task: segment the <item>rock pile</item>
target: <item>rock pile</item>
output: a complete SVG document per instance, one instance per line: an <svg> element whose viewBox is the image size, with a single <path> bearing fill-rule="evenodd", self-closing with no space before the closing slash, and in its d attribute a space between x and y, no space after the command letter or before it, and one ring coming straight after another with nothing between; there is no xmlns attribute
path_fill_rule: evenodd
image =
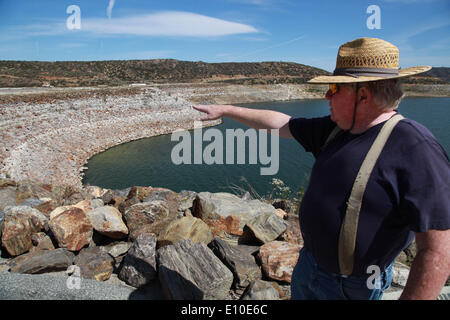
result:
<svg viewBox="0 0 450 320"><path fill-rule="evenodd" d="M0 179L0 222L1 248L0 271L18 274L56 274L108 283L114 278L117 285L130 286L140 290L147 290L154 285L160 288L160 299L288 299L290 279L302 242L298 226L298 221L292 212L282 214L286 219L280 218L280 210L265 202L239 197L233 194L184 191L177 193L165 188L133 187L123 190L110 190L91 186L80 188L69 186L55 186L28 181L15 182L9 179ZM4 295L8 288L0 288Z"/></svg>
<svg viewBox="0 0 450 320"><path fill-rule="evenodd" d="M39 274L64 276L82 281L104 283L104 290L110 292L112 283L123 296L125 288L132 289L130 296L142 298L169 299L289 299L292 272L303 244L297 216L289 203L276 200L273 204L227 193L218 193L183 191L176 193L168 189L136 186L122 190L113 190L90 186L79 188L71 186L57 186L28 181L16 182L10 179L0 179L0 273L5 281L17 281L5 275ZM392 290L401 290L405 285L410 270L406 265L412 258L402 253L394 264L394 277ZM65 297L74 297L67 288L53 288L53 297L58 298L58 292ZM0 283L0 297L9 298L9 286ZM24 295L34 295L39 289L28 288ZM20 298L20 290L15 289L10 294ZM46 281L36 276L36 285Z"/></svg>

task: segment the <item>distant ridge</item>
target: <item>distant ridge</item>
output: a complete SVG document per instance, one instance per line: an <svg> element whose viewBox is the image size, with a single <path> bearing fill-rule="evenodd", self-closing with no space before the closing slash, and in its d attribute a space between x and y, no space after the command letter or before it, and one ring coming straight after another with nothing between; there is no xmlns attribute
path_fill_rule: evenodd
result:
<svg viewBox="0 0 450 320"><path fill-rule="evenodd" d="M97 86L101 85L112 86L141 83L160 83L197 82L220 83L249 84L298 83L303 83L315 76L330 74L326 70L291 62L213 63L181 61L172 59L155 59L148 60L79 61L49 62L27 61L0 61L0 87L30 87L53 86L58 87ZM408 79L406 83L446 84L450 83L450 68L441 67L433 69L425 74Z"/></svg>
<svg viewBox="0 0 450 320"><path fill-rule="evenodd" d="M0 61L0 87L56 86L60 87L71 86L89 86L106 85L111 86L138 83L165 83L188 82L221 82L250 84L285 83L303 83L315 76L329 74L328 72L320 69L300 64L288 62L233 63L211 63L182 61L171 59L157 59L153 60L124 60L79 62Z"/></svg>

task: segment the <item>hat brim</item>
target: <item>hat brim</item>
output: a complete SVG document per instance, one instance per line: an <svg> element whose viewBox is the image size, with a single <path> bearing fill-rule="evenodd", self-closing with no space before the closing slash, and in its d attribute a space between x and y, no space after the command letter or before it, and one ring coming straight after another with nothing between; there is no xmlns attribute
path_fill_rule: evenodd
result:
<svg viewBox="0 0 450 320"><path fill-rule="evenodd" d="M390 77L363 76L353 77L340 75L336 76L330 75L332 76L319 76L312 79L308 81L308 83L317 84L342 83L350 83L365 82L392 79L400 78L414 75L428 71L431 69L431 66L418 66L416 67L412 67L399 70L397 75Z"/></svg>

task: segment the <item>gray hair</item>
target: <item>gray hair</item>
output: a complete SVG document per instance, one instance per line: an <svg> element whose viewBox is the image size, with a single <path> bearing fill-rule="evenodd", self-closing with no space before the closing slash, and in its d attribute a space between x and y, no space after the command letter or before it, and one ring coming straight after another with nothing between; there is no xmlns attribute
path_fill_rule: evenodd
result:
<svg viewBox="0 0 450 320"><path fill-rule="evenodd" d="M371 81L363 84L371 91L374 101L379 107L382 111L388 111L397 109L398 106L404 96L404 94L401 85L401 81L398 79L387 79L385 80Z"/></svg>

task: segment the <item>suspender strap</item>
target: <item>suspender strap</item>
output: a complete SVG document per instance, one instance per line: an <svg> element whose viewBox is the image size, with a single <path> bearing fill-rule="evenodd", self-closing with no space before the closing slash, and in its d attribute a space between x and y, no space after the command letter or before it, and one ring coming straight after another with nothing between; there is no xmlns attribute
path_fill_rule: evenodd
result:
<svg viewBox="0 0 450 320"><path fill-rule="evenodd" d="M324 144L322 145L321 150L323 151L328 144L337 136L340 131L343 131L336 125L334 129L332 130L330 134L327 138Z"/></svg>
<svg viewBox="0 0 450 320"><path fill-rule="evenodd" d="M362 200L369 178L377 160L393 129L398 122L405 117L398 114L391 118L384 124L374 142L369 150L355 179L350 196L347 203L347 208L340 232L338 247L339 263L340 273L343 275L349 275L353 272L354 259L354 255L359 216Z"/></svg>

